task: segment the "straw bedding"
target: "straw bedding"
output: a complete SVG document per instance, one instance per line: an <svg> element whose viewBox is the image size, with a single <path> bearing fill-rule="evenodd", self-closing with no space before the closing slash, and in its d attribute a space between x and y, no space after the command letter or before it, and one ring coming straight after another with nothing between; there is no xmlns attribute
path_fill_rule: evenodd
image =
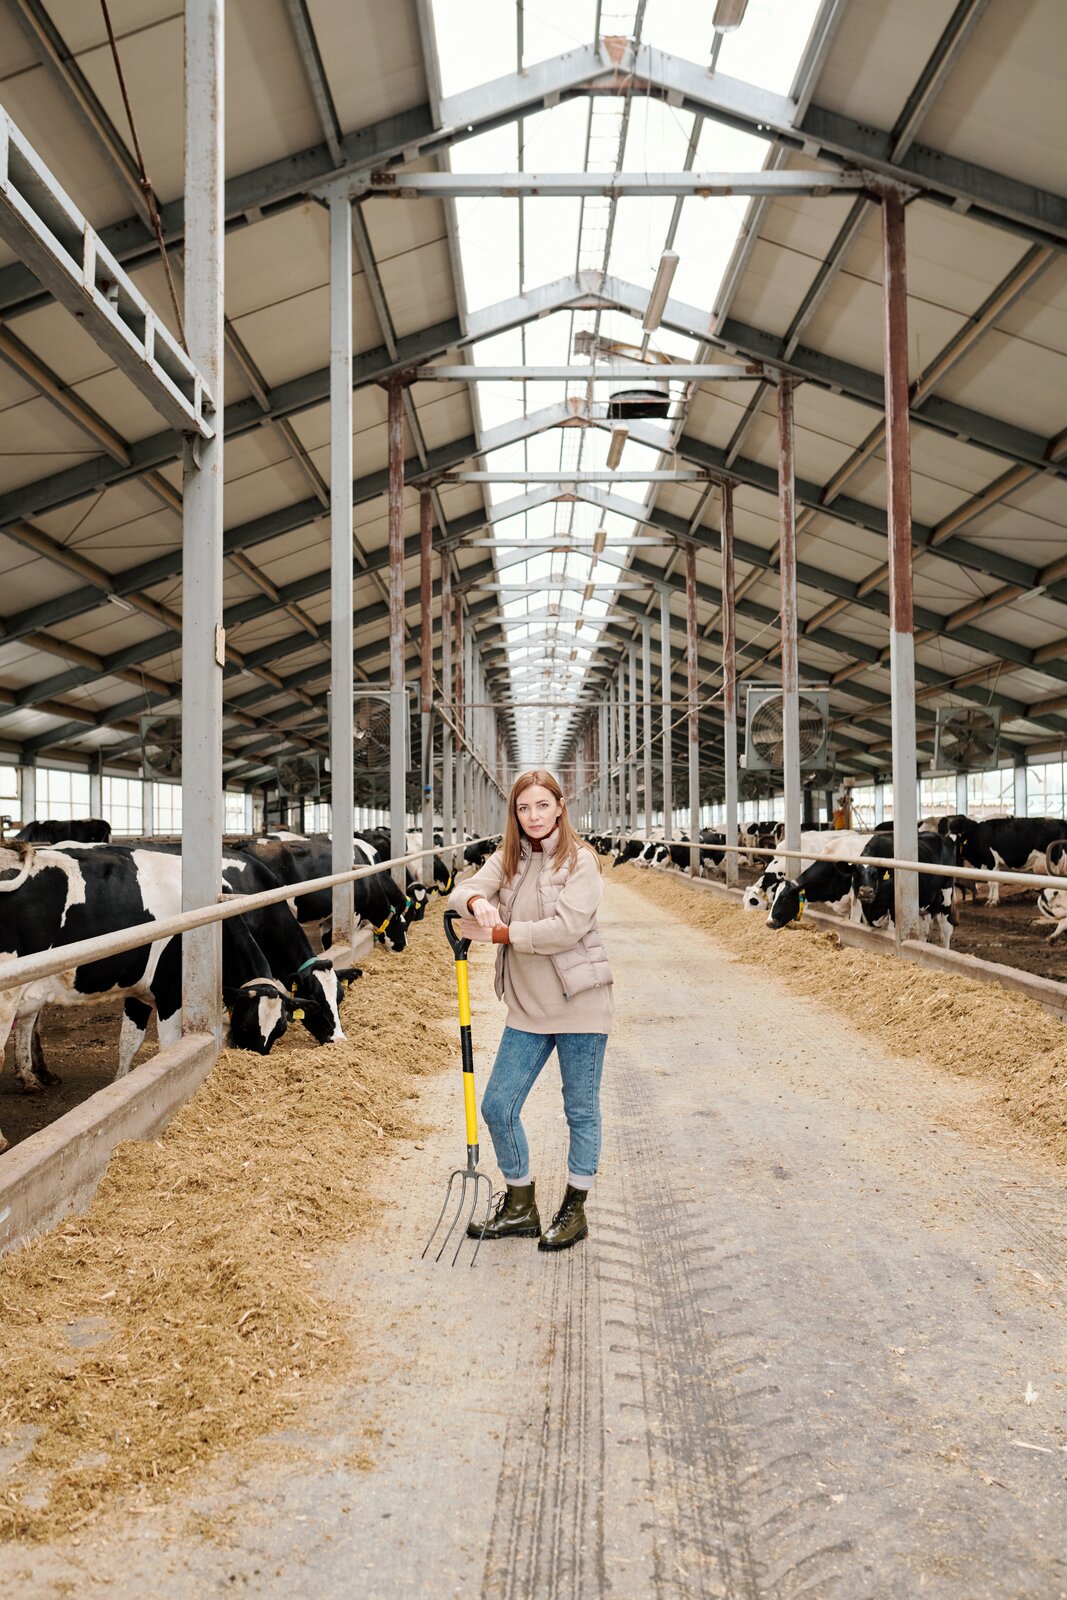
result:
<svg viewBox="0 0 1067 1600"><path fill-rule="evenodd" d="M618 870L628 886L687 923L706 930L736 955L771 970L789 989L817 999L893 1055L922 1059L941 1069L983 1083L1023 1136L1058 1163L1067 1163L1067 1028L1035 1001L961 976L944 976L896 959L840 945L835 934L800 925L776 933L765 926L765 917L695 889L679 876L628 867Z"/></svg>
<svg viewBox="0 0 1067 1600"><path fill-rule="evenodd" d="M319 1049L297 1024L268 1058L225 1051L211 1076L155 1142L119 1145L90 1210L0 1261L0 1449L32 1440L30 1451L0 1479L0 1537L42 1540L73 1532L125 1491L160 1499L218 1453L255 1441L300 1414L321 1380L354 1371L359 1355L347 1320L317 1289L322 1247L353 1237L374 1213L366 1192L369 1164L392 1141L417 1134L418 1079L453 1062L457 1048L440 1022L455 1013L454 978L435 902L405 955L375 952L343 1003L347 1043Z"/></svg>

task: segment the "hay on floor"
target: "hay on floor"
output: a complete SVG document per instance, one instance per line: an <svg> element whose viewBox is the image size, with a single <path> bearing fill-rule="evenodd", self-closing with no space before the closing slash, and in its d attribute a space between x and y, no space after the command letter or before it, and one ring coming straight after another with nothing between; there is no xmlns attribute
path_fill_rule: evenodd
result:
<svg viewBox="0 0 1067 1600"><path fill-rule="evenodd" d="M0 1537L50 1539L73 1532L125 1491L160 1498L219 1453L255 1440L302 1414L313 1384L352 1371L359 1358L345 1317L318 1289L317 1266L323 1247L353 1237L373 1213L366 1193L370 1162L393 1141L417 1133L417 1080L454 1062L457 1049L439 1023L455 1013L454 976L436 901L402 955L376 950L342 1006L347 1043L319 1048L298 1024L267 1058L227 1050L203 1086L154 1142L119 1145L90 1209L0 1261L0 1447L33 1440L31 1450L0 1478Z"/></svg>

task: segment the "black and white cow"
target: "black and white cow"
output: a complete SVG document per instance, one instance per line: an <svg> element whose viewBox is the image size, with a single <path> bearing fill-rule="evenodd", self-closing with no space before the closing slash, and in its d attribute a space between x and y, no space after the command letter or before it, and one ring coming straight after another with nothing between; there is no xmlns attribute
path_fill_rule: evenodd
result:
<svg viewBox="0 0 1067 1600"><path fill-rule="evenodd" d="M863 849L863 856L872 858L872 864L853 867L853 891L864 921L873 926L883 922L891 923L894 918L894 870L876 864L895 855L892 836L874 835ZM954 880L940 875L926 874L918 873L918 896L920 920L919 936L924 942L937 922L943 947L950 948L953 928L958 924L954 901ZM950 866L959 864L958 846L952 837L921 832L918 836L918 862Z"/></svg>
<svg viewBox="0 0 1067 1600"><path fill-rule="evenodd" d="M314 840L291 836L249 840L241 846L242 851L265 861L284 883L294 886L332 874L332 849L328 839ZM360 920L373 928L376 938L391 950L399 952L407 946L407 898L387 873L377 873L353 883L355 909ZM304 924L320 922L327 931L332 912L332 890L326 889L294 896L297 919ZM378 854L369 843L358 839L354 841L357 855L370 865L375 863ZM279 842L286 846L285 852L274 848Z"/></svg>
<svg viewBox="0 0 1067 1600"><path fill-rule="evenodd" d="M766 866L758 879L746 888L742 897L742 908L748 910L765 907L769 910L779 885L791 880L791 875L805 870L816 861L860 855L869 835L850 830L806 830L801 833L799 844L801 858L780 856L774 857Z"/></svg>
<svg viewBox="0 0 1067 1600"><path fill-rule="evenodd" d="M853 900L853 867L847 863L830 858L815 860L794 879L784 878L771 890L767 927L779 929L800 918L807 903L821 904L839 915L847 916Z"/></svg>
<svg viewBox="0 0 1067 1600"><path fill-rule="evenodd" d="M1065 820L1045 817L1029 818L1010 816L977 822L962 815L949 818L945 832L958 838L962 864L978 869L1041 872L1047 871L1046 853L1050 846L1064 838ZM990 882L986 904L992 906L999 903L1000 884Z"/></svg>
<svg viewBox="0 0 1067 1600"><path fill-rule="evenodd" d="M111 835L111 825L105 819L90 818L74 820L45 819L31 822L14 835L14 840L53 845L66 841L86 843L109 842Z"/></svg>
<svg viewBox="0 0 1067 1600"><path fill-rule="evenodd" d="M286 903L250 909L242 917L268 962L270 974L282 982L291 995L300 994L299 1007L305 1028L319 1044L344 1041L345 1037L340 1018L340 1004L347 986L362 975L358 967L335 969L329 958L316 954L292 910ZM285 886L287 880L251 851L227 849L222 858L222 875L225 889L240 894L257 894ZM181 845L156 842L138 849L180 859ZM129 1005L124 1026L131 1035L136 1009Z"/></svg>
<svg viewBox="0 0 1067 1600"><path fill-rule="evenodd" d="M180 862L177 858L101 845L54 850L20 842L0 852L0 960L33 954L169 917L180 909ZM18 1018L19 1032L15 1071L24 1089L32 1093L55 1078L34 1069L32 1040L35 1019L46 1004L81 1005L108 996L132 996L158 1011L161 1046L177 1041L181 1026L181 953L178 939L156 942L0 992L0 1047ZM224 984L230 1016L229 1040L235 1047L268 1053L300 1006L271 974L268 963L240 916L223 923ZM120 1052L119 1075L128 1070L129 1062Z"/></svg>

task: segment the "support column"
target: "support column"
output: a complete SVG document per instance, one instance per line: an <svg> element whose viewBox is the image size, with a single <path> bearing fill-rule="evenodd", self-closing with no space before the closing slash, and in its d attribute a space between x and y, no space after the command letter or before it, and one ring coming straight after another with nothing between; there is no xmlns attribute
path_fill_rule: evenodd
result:
<svg viewBox="0 0 1067 1600"><path fill-rule="evenodd" d="M150 780L143 780L142 785L142 834L149 838L155 835L155 816L154 812L155 784ZM253 830L250 816L249 815L247 830L251 835Z"/></svg>
<svg viewBox="0 0 1067 1600"><path fill-rule="evenodd" d="M433 637L432 624L432 497L427 489L420 494L420 639L421 661L421 738L422 842L424 848L431 848L433 841L433 741L432 696ZM431 867L427 858L420 863L419 878Z"/></svg>
<svg viewBox="0 0 1067 1600"><path fill-rule="evenodd" d="M20 827L24 827L27 823L36 820L37 803L36 766L31 764L18 767L19 781Z"/></svg>
<svg viewBox="0 0 1067 1600"><path fill-rule="evenodd" d="M627 780L629 792L629 824L631 833L636 834L638 830L637 761L638 731L638 663L636 642L632 642L628 650L629 672L629 758L627 764Z"/></svg>
<svg viewBox="0 0 1067 1600"><path fill-rule="evenodd" d="M182 907L187 910L215 903L221 891L221 845L223 822L222 743L222 685L225 644L222 626L223 456L223 368L224 0L186 0L184 58L185 98L185 325L188 353L216 399L214 438L187 443L183 469L182 710L183 831L191 846L182 853ZM221 1042L221 929L217 923L182 936L183 1031L212 1033Z"/></svg>
<svg viewBox="0 0 1067 1600"><path fill-rule="evenodd" d="M894 852L899 859L917 860L916 731L912 559L912 530L905 223L904 203L899 195L887 194L882 201L884 312L884 348L889 569L892 766L894 798ZM916 873L897 870L894 875L895 905L894 927L897 944L918 932L918 882Z"/></svg>
<svg viewBox="0 0 1067 1600"><path fill-rule="evenodd" d="M967 809L967 773L959 772L956 777L956 813L962 815L966 815Z"/></svg>
<svg viewBox="0 0 1067 1600"><path fill-rule="evenodd" d="M354 864L354 721L353 688L354 637L353 614L353 393L352 226L350 202L346 196L333 196L330 205L330 382L331 654L330 735L331 794L331 868L334 873L351 871ZM332 930L335 943L350 943L355 930L354 888L350 883L332 890Z"/></svg>
<svg viewBox="0 0 1067 1600"><path fill-rule="evenodd" d="M612 678L605 690L608 701L605 710L608 721L608 781L606 781L606 793L608 797L608 834L616 834L617 827L616 808L614 801L616 794L616 775L614 769L619 741L619 726L616 719L616 678Z"/></svg>
<svg viewBox="0 0 1067 1600"><path fill-rule="evenodd" d="M688 788L690 855L690 871L695 875L699 873L699 835L700 831L699 804L700 773L699 766L698 647L696 576L696 546L690 541L685 547L687 668L688 734Z"/></svg>
<svg viewBox="0 0 1067 1600"><path fill-rule="evenodd" d="M627 820L625 801L625 747L626 743L625 724L625 665L621 660L616 675L615 704L616 725L615 774L615 802L616 830L621 841L625 833Z"/></svg>
<svg viewBox="0 0 1067 1600"><path fill-rule="evenodd" d="M646 836L651 835L653 814L652 795L652 762L651 645L651 618L645 617L641 626L642 650L642 723L644 802L644 829Z"/></svg>
<svg viewBox="0 0 1067 1600"><path fill-rule="evenodd" d="M736 637L733 493L733 482L724 482L721 489L722 501L722 517L721 538L722 568L723 684L725 803L724 830L726 844L736 845L738 838L738 821L737 814L738 792ZM736 887L738 880L738 856L728 851L724 857L724 874L727 885Z"/></svg>
<svg viewBox="0 0 1067 1600"><path fill-rule="evenodd" d="M394 379L388 383L388 510L390 650L390 776L389 797L391 845L394 857L405 854L407 753L410 716L404 685L404 566L403 509L404 479L403 430L403 387L401 381ZM392 868L393 880L401 890L406 888L406 873L403 865Z"/></svg>
<svg viewBox="0 0 1067 1600"><path fill-rule="evenodd" d="M453 616L454 687L453 696L453 719L458 730L465 736L465 721L463 713L464 689L464 674L462 612L462 597L457 594L454 599ZM466 778L469 769L464 743L457 737L455 765L455 816L457 841L462 842L467 834ZM462 852L457 859L462 865Z"/></svg>
<svg viewBox="0 0 1067 1600"><path fill-rule="evenodd" d="M447 550L442 549L439 559L440 578L441 674L441 692L447 716L454 722L455 714L452 702L452 599L450 558ZM441 808L442 814L442 835L445 845L455 841L453 800L454 796L454 738L451 728L442 720Z"/></svg>
<svg viewBox="0 0 1067 1600"><path fill-rule="evenodd" d="M597 831L603 833L610 832L609 819L608 782L609 762L609 708L606 698L598 708L597 747L597 809Z"/></svg>
<svg viewBox="0 0 1067 1600"><path fill-rule="evenodd" d="M785 848L796 850L800 845L801 817L796 575L796 545L793 380L783 376L778 383L778 449L781 607L781 637Z"/></svg>
<svg viewBox="0 0 1067 1600"><path fill-rule="evenodd" d="M103 818L103 792L102 788L103 776L102 768L103 764L102 754L93 758L93 763L89 773L89 815L94 818Z"/></svg>
<svg viewBox="0 0 1067 1600"><path fill-rule="evenodd" d="M672 815L673 805L673 738L672 669L670 593L665 585L660 596L662 732L661 741L661 775L664 821L664 839L670 841L673 835Z"/></svg>

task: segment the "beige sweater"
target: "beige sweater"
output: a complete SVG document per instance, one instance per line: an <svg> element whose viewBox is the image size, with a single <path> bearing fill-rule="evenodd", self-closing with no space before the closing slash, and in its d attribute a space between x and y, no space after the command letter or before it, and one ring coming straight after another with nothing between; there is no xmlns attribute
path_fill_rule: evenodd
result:
<svg viewBox="0 0 1067 1600"><path fill-rule="evenodd" d="M518 1031L536 1033L609 1033L613 1010L613 991L610 983L567 997L550 956L574 947L595 923L603 892L599 863L591 851L580 848L576 867L571 871L551 917L541 918L537 885L544 858L542 852L534 852L516 890L509 926L509 944L503 947L504 996L508 1025ZM448 905L466 914L471 896L481 894L494 905L498 903L501 872L501 852L497 852L478 872L455 887Z"/></svg>

